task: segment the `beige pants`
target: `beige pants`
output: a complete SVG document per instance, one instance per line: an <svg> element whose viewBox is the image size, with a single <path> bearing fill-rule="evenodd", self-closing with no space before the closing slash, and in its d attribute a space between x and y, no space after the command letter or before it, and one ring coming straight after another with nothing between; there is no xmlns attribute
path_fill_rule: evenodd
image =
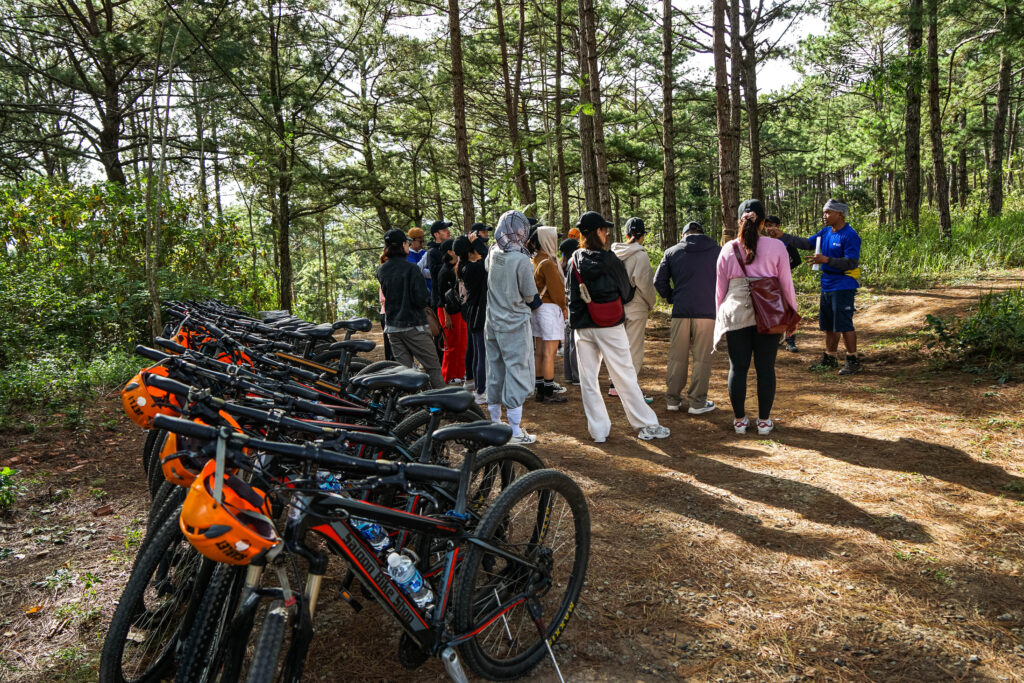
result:
<svg viewBox="0 0 1024 683"><path fill-rule="evenodd" d="M644 400L631 363L626 359L622 351L627 344L627 338L623 325L618 325L607 328L587 328L575 330L582 399L590 435L596 439L606 438L610 431L611 424L599 383L598 374L603 360L617 391L630 425L638 431L644 427L658 425L657 416Z"/></svg>
<svg viewBox="0 0 1024 683"><path fill-rule="evenodd" d="M666 381L667 387L666 398L668 405L679 405L682 401L681 393L687 382L689 356L692 352L693 360L692 377L687 391L688 407L701 408L706 404L709 381L712 367L711 354L715 323L714 319L673 318L671 321L669 346L666 373Z"/></svg>
<svg viewBox="0 0 1024 683"><path fill-rule="evenodd" d="M645 333L645 329L647 321L647 315L636 318L626 318L624 325L629 347L632 363L634 367L635 375L639 375L643 364Z"/></svg>

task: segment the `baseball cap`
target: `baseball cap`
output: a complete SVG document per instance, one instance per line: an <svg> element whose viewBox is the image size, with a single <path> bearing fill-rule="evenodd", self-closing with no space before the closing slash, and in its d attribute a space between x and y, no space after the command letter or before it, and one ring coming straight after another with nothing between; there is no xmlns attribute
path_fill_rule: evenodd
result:
<svg viewBox="0 0 1024 683"><path fill-rule="evenodd" d="M627 236L632 236L639 237L643 235L647 232L643 219L636 217L630 217L625 224L625 231Z"/></svg>
<svg viewBox="0 0 1024 683"><path fill-rule="evenodd" d="M437 220L432 223L430 227L431 235L435 235L438 231L449 228L453 223L442 220Z"/></svg>
<svg viewBox="0 0 1024 683"><path fill-rule="evenodd" d="M757 199L748 199L741 204L738 209L738 217L742 217L746 212L754 212L759 219L764 220L766 215L766 210L762 202Z"/></svg>
<svg viewBox="0 0 1024 683"><path fill-rule="evenodd" d="M400 246L406 242L407 240L405 233L399 229L391 229L384 234L384 243L388 246Z"/></svg>
<svg viewBox="0 0 1024 683"><path fill-rule="evenodd" d="M695 221L691 221L685 226L684 230L684 234L691 232L697 232L702 234L705 232L704 228L701 223Z"/></svg>
<svg viewBox="0 0 1024 683"><path fill-rule="evenodd" d="M608 228L613 227L613 223L609 222L599 213L595 211L588 211L581 215L575 226L583 232L592 232L603 227Z"/></svg>
<svg viewBox="0 0 1024 683"><path fill-rule="evenodd" d="M461 235L453 240L452 250L461 258L465 258L472 248L472 243L467 235Z"/></svg>

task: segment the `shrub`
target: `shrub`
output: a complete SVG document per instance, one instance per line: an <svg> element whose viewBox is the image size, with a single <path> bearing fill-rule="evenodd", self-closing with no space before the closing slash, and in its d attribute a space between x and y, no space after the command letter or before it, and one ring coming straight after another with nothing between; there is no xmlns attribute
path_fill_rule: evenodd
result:
<svg viewBox="0 0 1024 683"><path fill-rule="evenodd" d="M929 347L938 348L946 360L961 363L969 370L974 369L992 372L1002 381L1024 376L1024 288L1002 292L994 292L980 296L977 310L971 315L962 319L941 319L931 315L927 315L927 324L932 338L929 343Z"/></svg>
<svg viewBox="0 0 1024 683"><path fill-rule="evenodd" d="M96 397L98 391L113 389L124 383L144 365L145 361L123 350L111 350L90 360L85 360L70 352L59 354L43 353L30 360L17 361L0 373L0 415L27 408L44 407L55 409L69 409Z"/></svg>

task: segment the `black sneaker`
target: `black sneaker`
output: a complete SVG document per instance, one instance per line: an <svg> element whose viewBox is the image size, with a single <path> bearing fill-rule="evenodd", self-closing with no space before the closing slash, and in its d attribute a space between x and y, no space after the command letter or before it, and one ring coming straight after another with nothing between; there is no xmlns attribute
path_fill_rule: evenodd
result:
<svg viewBox="0 0 1024 683"><path fill-rule="evenodd" d="M808 368L811 370L820 370L838 367L838 359L824 352L822 358L817 362L813 364Z"/></svg>
<svg viewBox="0 0 1024 683"><path fill-rule="evenodd" d="M787 352L797 353L799 350L795 343L787 340L784 347Z"/></svg>
<svg viewBox="0 0 1024 683"><path fill-rule="evenodd" d="M838 375L847 375L854 374L860 371L862 368L861 362L858 356L847 356L843 367L839 371Z"/></svg>

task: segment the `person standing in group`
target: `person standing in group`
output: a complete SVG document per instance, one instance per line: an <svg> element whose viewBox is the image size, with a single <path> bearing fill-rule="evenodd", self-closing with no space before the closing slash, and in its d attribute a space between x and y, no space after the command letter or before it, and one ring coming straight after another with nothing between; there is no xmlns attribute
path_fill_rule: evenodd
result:
<svg viewBox="0 0 1024 683"><path fill-rule="evenodd" d="M439 249L442 255L443 264L439 270L435 285L438 289L438 299L439 303L438 314L444 331L445 347L442 363L442 370L445 381L449 384L460 384L464 382L466 372L465 361L467 342L467 327L461 312L462 299L456 270L458 259L453 248L455 240L447 239L440 244Z"/></svg>
<svg viewBox="0 0 1024 683"><path fill-rule="evenodd" d="M575 333L583 402L590 435L598 443L605 442L610 432L611 424L600 388L598 374L603 360L615 385L629 422L643 440L669 437L670 431L659 423L656 415L644 399L629 353L629 345L624 326L623 306L633 298L633 291L625 267L615 254L606 250L608 228L612 226L600 213L590 211L583 214L576 224L582 234L582 247L570 258L567 291L570 324Z"/></svg>
<svg viewBox="0 0 1024 683"><path fill-rule="evenodd" d="M427 323L425 310L429 301L426 285L416 266L407 260L409 246L405 235L401 230L393 229L386 232L384 236L385 248L377 274L384 300L386 321L385 334L389 337L396 361L408 367L413 367L414 361L418 361L430 378L432 387L439 388L444 386L441 370Z"/></svg>
<svg viewBox="0 0 1024 683"><path fill-rule="evenodd" d="M453 248L459 259L457 273L465 288L466 298L462 311L462 316L468 328L469 347L473 349L472 356L475 400L477 404L486 404L486 355L484 337L484 328L486 315L487 275L483 257L477 247L483 238L472 232L468 235L462 235L455 239Z"/></svg>
<svg viewBox="0 0 1024 683"><path fill-rule="evenodd" d="M483 391L485 386L482 380L478 388L475 373L476 364L474 354L474 346L468 329L465 358L466 378L465 388ZM486 224L478 222L472 225L468 234L474 238L469 244L481 257L485 257L487 252L487 240L491 228ZM465 256L459 255L460 265L467 260ZM463 317L465 320L467 314L463 313Z"/></svg>
<svg viewBox="0 0 1024 683"><path fill-rule="evenodd" d="M781 220L776 216L772 215L768 215L764 222L764 227L762 233L770 237L774 237L781 233ZM798 250L793 246L789 244L786 245L791 271L794 271L803 261ZM794 353L800 351L796 345L796 333L794 330L793 334L784 338L783 342L785 350Z"/></svg>
<svg viewBox="0 0 1024 683"><path fill-rule="evenodd" d="M567 315L564 324L563 359L563 373L565 381L577 386L580 384L574 332L570 325ZM560 268L566 281L568 277L568 261L579 247L579 241L571 238L562 241L559 246L561 257Z"/></svg>
<svg viewBox="0 0 1024 683"><path fill-rule="evenodd" d="M542 302L541 306L532 312L531 324L535 345L535 388L537 401L544 403L564 403L568 400L562 394L566 390L554 382L554 366L558 343L564 339L564 324L568 314L565 295L565 282L557 262L557 230L550 226L537 226L530 242L535 252L532 262L535 282Z"/></svg>
<svg viewBox="0 0 1024 683"><path fill-rule="evenodd" d="M531 312L541 306L533 274L533 269L526 244L529 233L529 224L525 215L518 211L508 211L499 218L496 228L496 244L489 250L485 263L487 274L487 298L484 332L485 342L488 410L492 421L500 423L503 405L514 435L509 443L525 445L537 441L521 425L524 402L533 389L534 360L530 322Z"/></svg>
<svg viewBox="0 0 1024 683"><path fill-rule="evenodd" d="M649 313L656 302L656 290L654 284L654 274L649 257L642 246L647 232L643 220L637 217L631 217L626 221L625 228L627 238L626 242L612 243L611 250L623 263L631 286L635 288L634 298L624 306L625 318L625 329L629 343L629 349L635 372L638 377L643 365L645 329ZM609 390L609 395L616 396L616 390L613 384ZM648 404L653 403L653 399L645 394L644 399Z"/></svg>
<svg viewBox="0 0 1024 683"><path fill-rule="evenodd" d="M412 227L408 233L408 238L410 243L407 258L411 263L418 265L426 252L423 246L424 230L418 227Z"/></svg>
<svg viewBox="0 0 1024 683"><path fill-rule="evenodd" d="M855 307L855 295L859 287L861 238L847 221L849 205L830 198L823 207L823 228L809 238L803 238L784 233L777 228L770 233L787 244L803 250L815 250L820 242L820 253L807 257L807 263L820 266L821 276L819 327L825 334L825 350L820 361L811 366L812 370L838 367L838 344L842 336L846 352L845 364L838 372L843 376L861 371L861 362L857 352L857 337L853 322Z"/></svg>
<svg viewBox="0 0 1024 683"><path fill-rule="evenodd" d="M450 229L451 223L443 220L436 220L430 226L431 240L426 246L426 252L419 261L420 272L426 280L430 299L429 305L438 319L438 324L443 318L443 313L439 299L438 287L435 285L440 269L443 264L443 256L440 250L440 244L450 238ZM439 362L443 361L444 349L444 335L443 333L434 338L435 347Z"/></svg>
<svg viewBox="0 0 1024 683"><path fill-rule="evenodd" d="M715 410L715 403L707 399L709 381L712 368L711 355L713 349L716 303L716 269L721 247L705 234L703 226L697 222L689 222L685 228L682 241L666 250L656 272L654 283L659 294L672 304L672 313L666 375L666 399L668 411L679 411L682 401L682 391L687 382L689 355L693 357L693 369L686 395L689 414L698 415Z"/></svg>
<svg viewBox="0 0 1024 683"><path fill-rule="evenodd" d="M385 301L382 289L379 287L378 292L380 307L379 312L382 331L387 328ZM389 336L385 332L383 335L385 360L394 360L394 357L390 342Z"/></svg>
<svg viewBox="0 0 1024 683"><path fill-rule="evenodd" d="M777 276L784 301L794 312L798 308L785 245L777 239L759 236L766 210L760 200L750 199L739 206L739 236L722 247L717 263L716 303L717 311L713 345L717 345L722 336L726 337L730 366L728 381L729 396L734 412L734 428L737 434L745 434L749 424L745 409L747 378L752 357L757 377L758 416L757 423L758 434L765 435L772 431L774 423L770 416L776 392L775 362L780 338L780 334L762 334L758 332L749 283L751 279Z"/></svg>

